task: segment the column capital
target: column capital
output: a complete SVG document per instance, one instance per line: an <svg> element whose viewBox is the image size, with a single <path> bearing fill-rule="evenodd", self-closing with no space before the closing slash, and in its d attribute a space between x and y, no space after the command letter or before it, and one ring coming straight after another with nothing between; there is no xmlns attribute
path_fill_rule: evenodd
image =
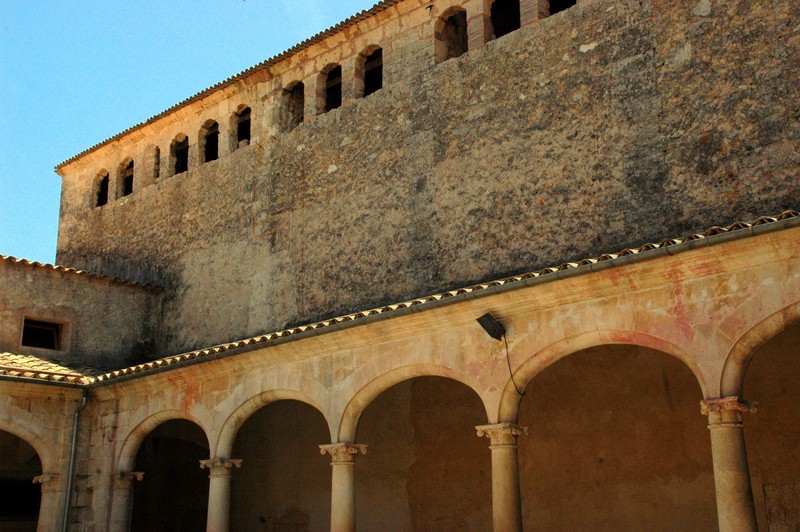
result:
<svg viewBox="0 0 800 532"><path fill-rule="evenodd" d="M59 487L60 473L43 473L43 474L36 476L32 479L33 484L41 484L41 492L51 492L58 491Z"/></svg>
<svg viewBox="0 0 800 532"><path fill-rule="evenodd" d="M498 446L516 445L517 437L523 435L527 436L529 433L529 427L505 422L488 425L481 425L475 427L478 437L489 437L492 446L500 445Z"/></svg>
<svg viewBox="0 0 800 532"><path fill-rule="evenodd" d="M213 459L200 460L199 463L201 469L209 469L212 475L216 473L229 472L233 469L240 469L243 461L242 459L213 458Z"/></svg>
<svg viewBox="0 0 800 532"><path fill-rule="evenodd" d="M138 471L132 472L119 472L115 474L113 478L115 487L119 489L129 489L133 481L142 481L145 473Z"/></svg>
<svg viewBox="0 0 800 532"><path fill-rule="evenodd" d="M332 464L343 463L354 463L356 454L366 454L367 447L365 444L347 443L334 443L334 444L319 445L321 455L329 454L332 458Z"/></svg>
<svg viewBox="0 0 800 532"><path fill-rule="evenodd" d="M753 413L757 413L757 403L752 402L740 401L738 396L730 396L726 397L704 400L700 402L700 411L702 415L707 416L714 413L720 413L724 411Z"/></svg>
<svg viewBox="0 0 800 532"><path fill-rule="evenodd" d="M59 481L60 475L57 473L44 473L34 477L32 481L35 484L47 484Z"/></svg>

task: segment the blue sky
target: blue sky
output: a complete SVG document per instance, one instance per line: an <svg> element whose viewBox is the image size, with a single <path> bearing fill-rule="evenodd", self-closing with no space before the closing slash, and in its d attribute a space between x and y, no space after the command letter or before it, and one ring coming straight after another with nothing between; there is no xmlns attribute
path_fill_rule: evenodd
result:
<svg viewBox="0 0 800 532"><path fill-rule="evenodd" d="M54 262L61 180L53 171L54 166L87 148L250 66L270 57L370 6L378 0L121 0L45 0L0 0L0 144L4 148L0 163L0 253L45 262Z"/></svg>

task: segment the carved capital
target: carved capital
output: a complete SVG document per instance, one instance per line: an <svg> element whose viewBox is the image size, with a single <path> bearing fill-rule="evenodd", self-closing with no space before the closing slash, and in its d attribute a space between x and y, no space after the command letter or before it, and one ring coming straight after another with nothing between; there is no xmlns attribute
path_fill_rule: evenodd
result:
<svg viewBox="0 0 800 532"><path fill-rule="evenodd" d="M366 454L367 446L363 444L347 443L334 443L336 444L319 445L321 455L329 454L332 458L332 464L343 463L355 463L355 456L359 454Z"/></svg>
<svg viewBox="0 0 800 532"><path fill-rule="evenodd" d="M242 459L213 458L215 459L201 460L199 461L201 469L210 469L210 476L225 475L230 475L232 470L241 468L242 463Z"/></svg>
<svg viewBox="0 0 800 532"><path fill-rule="evenodd" d="M490 425L483 425L475 427L478 437L488 437L491 443L490 447L501 446L516 446L517 438L523 435L527 436L529 433L529 427L510 423L504 422Z"/></svg>
<svg viewBox="0 0 800 532"><path fill-rule="evenodd" d="M57 473L44 473L41 475L35 476L32 481L35 484L51 484L57 482L61 476Z"/></svg>
<svg viewBox="0 0 800 532"><path fill-rule="evenodd" d="M144 476L144 472L134 471L136 472L119 472L114 475L114 483L116 488L123 489L129 489L133 481L142 481Z"/></svg>
<svg viewBox="0 0 800 532"><path fill-rule="evenodd" d="M757 403L746 402L739 400L738 396L731 396L722 398L712 399L701 401L700 406L701 415L707 416L713 413L718 413L726 411L753 413L757 413Z"/></svg>

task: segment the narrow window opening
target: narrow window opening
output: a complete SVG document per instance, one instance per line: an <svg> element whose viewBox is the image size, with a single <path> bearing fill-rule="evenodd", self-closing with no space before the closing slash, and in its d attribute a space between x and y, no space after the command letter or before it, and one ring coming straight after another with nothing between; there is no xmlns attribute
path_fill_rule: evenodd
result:
<svg viewBox="0 0 800 532"><path fill-rule="evenodd" d="M152 173L154 179L158 179L160 176L160 147L154 147L153 156L153 175Z"/></svg>
<svg viewBox="0 0 800 532"><path fill-rule="evenodd" d="M188 161L189 143L188 138L183 138L181 141L175 140L172 145L174 162L174 174L179 174L188 171Z"/></svg>
<svg viewBox="0 0 800 532"><path fill-rule="evenodd" d="M133 193L134 177L134 164L131 160L124 168L121 174L122 180L122 197L127 196Z"/></svg>
<svg viewBox="0 0 800 532"><path fill-rule="evenodd" d="M549 5L549 14L553 15L566 10L576 5L576 0L550 0Z"/></svg>
<svg viewBox="0 0 800 532"><path fill-rule="evenodd" d="M378 48L365 58L364 75L364 96L367 96L381 89L383 84L383 72L382 49Z"/></svg>
<svg viewBox="0 0 800 532"><path fill-rule="evenodd" d="M219 131L218 124L215 122L204 128L205 132L203 141L204 147L204 162L210 162L218 159L219 149Z"/></svg>
<svg viewBox="0 0 800 532"><path fill-rule="evenodd" d="M99 207L106 205L108 202L109 178L109 174L105 173L100 179L98 183L97 189L96 202L96 206Z"/></svg>
<svg viewBox="0 0 800 532"><path fill-rule="evenodd" d="M442 62L454 58L459 57L468 51L467 15L465 11L461 10L452 14L439 23L439 29L436 34L436 58L437 62Z"/></svg>
<svg viewBox="0 0 800 532"><path fill-rule="evenodd" d="M62 324L30 319L26 317L24 319L22 339L22 346L55 350L61 350L61 340Z"/></svg>
<svg viewBox="0 0 800 532"><path fill-rule="evenodd" d="M340 107L342 103L342 69L340 65L337 65L329 71L326 78L325 91L325 103L324 110L327 112Z"/></svg>
<svg viewBox="0 0 800 532"><path fill-rule="evenodd" d="M495 38L499 38L520 28L520 4L519 0L495 0L491 7L491 19L493 31Z"/></svg>
<svg viewBox="0 0 800 532"><path fill-rule="evenodd" d="M240 112L237 116L237 122L236 126L237 136L237 147L242 147L250 144L251 136L251 111L249 107L247 107Z"/></svg>
<svg viewBox="0 0 800 532"><path fill-rule="evenodd" d="M304 84L301 82L296 82L290 89L284 91L285 109L283 121L284 123L284 130L288 132L304 122L305 92Z"/></svg>

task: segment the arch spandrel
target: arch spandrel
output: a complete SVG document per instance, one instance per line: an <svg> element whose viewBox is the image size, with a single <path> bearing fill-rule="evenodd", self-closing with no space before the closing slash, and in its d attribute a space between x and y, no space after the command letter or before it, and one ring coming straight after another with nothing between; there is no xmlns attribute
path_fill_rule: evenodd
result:
<svg viewBox="0 0 800 532"><path fill-rule="evenodd" d="M536 378L534 377L559 360L572 354L594 347L605 345L628 345L648 348L668 354L682 361L694 375L704 398L708 389L707 380L695 359L680 347L664 339L642 332L627 330L596 330L581 333L562 339L543 348L536 350L533 337L528 337L514 346L510 354L511 360L524 360L514 372L513 381L509 379L502 393L498 415L499 422L516 422L521 398L516 389L523 390ZM533 352L529 357L525 354Z"/></svg>
<svg viewBox="0 0 800 532"><path fill-rule="evenodd" d="M413 364L392 369L375 376L368 382L362 386L352 395L343 411L337 434L339 442L351 442L355 441L357 426L362 414L371 403L382 393L397 384L414 378L427 376L448 378L461 383L468 387L479 397L489 420L493 420L486 398L480 393L476 384L466 375L448 366L429 364Z"/></svg>
<svg viewBox="0 0 800 532"><path fill-rule="evenodd" d="M134 427L126 436L123 440L122 448L116 461L118 471L131 471L134 467L137 453L144 439L154 430L163 423L174 420L186 420L196 425L201 429L208 440L208 432L204 426L199 420L183 411L179 410L164 410L153 414L143 420Z"/></svg>
<svg viewBox="0 0 800 532"><path fill-rule="evenodd" d="M734 396L741 396L746 371L750 362L757 353L759 348L789 326L800 321L800 300L771 314L750 328L735 341L726 358L720 381L721 397Z"/></svg>
<svg viewBox="0 0 800 532"><path fill-rule="evenodd" d="M220 427L219 432L211 448L213 456L222 457L230 457L235 439L239 430L253 414L262 408L277 401L292 400L306 404L317 410L325 419L330 435L334 434L330 419L324 415L325 410L320 402L309 396L299 391L286 389L277 389L262 392L244 401L233 410Z"/></svg>

